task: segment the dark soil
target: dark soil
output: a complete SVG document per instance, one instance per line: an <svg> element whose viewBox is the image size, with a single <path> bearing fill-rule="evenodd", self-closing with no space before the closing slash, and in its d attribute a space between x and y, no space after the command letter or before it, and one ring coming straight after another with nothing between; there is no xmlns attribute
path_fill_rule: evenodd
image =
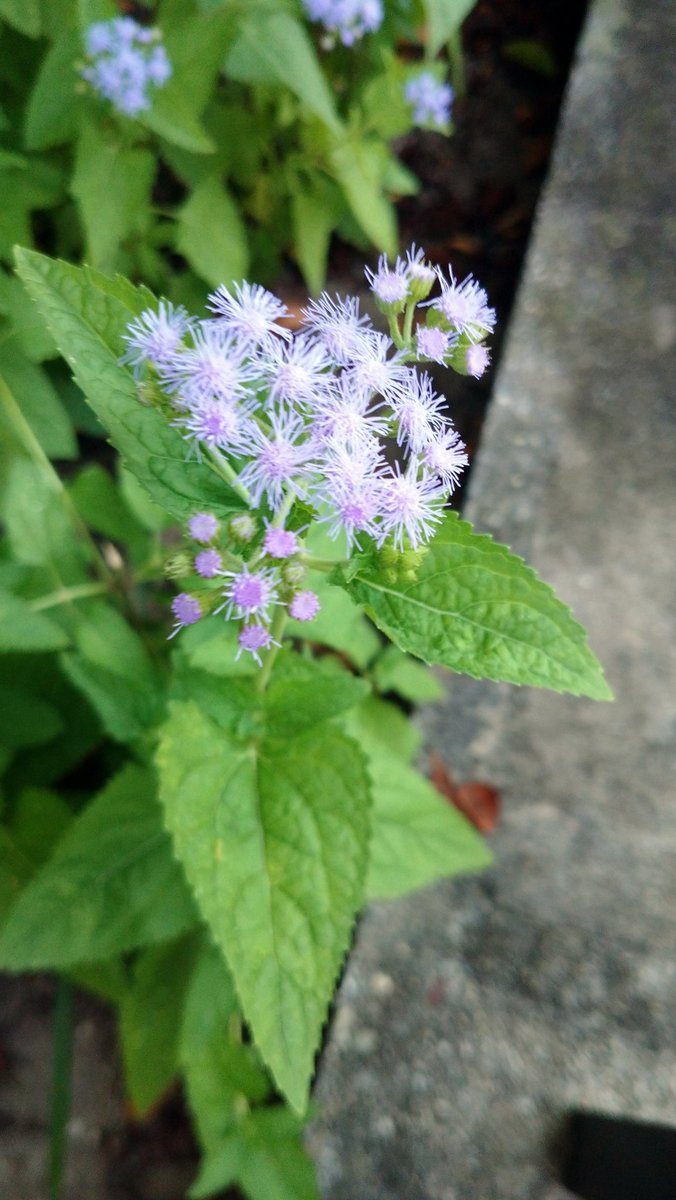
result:
<svg viewBox="0 0 676 1200"><path fill-rule="evenodd" d="M471 454L475 454L527 245L539 193L547 171L562 97L586 3L580 0L481 0L464 25L466 92L455 104L455 135L451 138L416 130L399 143L400 156L422 182L420 193L400 203L402 246L417 242L434 262L462 277L471 272L486 289L500 321L492 345L493 367L481 381L467 380L444 370L437 387L448 396L450 412ZM69 1186L63 1200L140 1200L180 1200L196 1165L197 1153L179 1092L173 1093L157 1113L142 1123L130 1120L124 1111L115 1074L112 1023L103 1007L83 997L77 1012L76 1056L79 1032L91 1026L97 1031L85 1067L96 1076L108 1078L106 1111L96 1114L93 1088L87 1128L96 1141L96 1168L86 1183ZM18 1145L26 1146L26 1187L12 1190L13 1197L43 1200L28 1180L30 1155L44 1160L46 1138L31 1141L46 1125L45 1103L27 1100L27 1090L36 1087L38 1074L21 1066L31 1062L35 1028L41 1021L46 1029L46 1044L39 1049L44 1086L48 1087L50 982L39 980L37 997L32 982L10 981L0 1008L0 1134L13 1124ZM337 243L332 258L332 278L363 286L361 255L357 268L354 250ZM556 68L548 73L518 64L512 56L519 41L522 52ZM72 1133L71 1158L79 1155L76 1133ZM71 1161L70 1180L79 1177ZM237 1200L236 1192L228 1192L226 1200ZM20 1034L28 1039L23 1049Z"/></svg>

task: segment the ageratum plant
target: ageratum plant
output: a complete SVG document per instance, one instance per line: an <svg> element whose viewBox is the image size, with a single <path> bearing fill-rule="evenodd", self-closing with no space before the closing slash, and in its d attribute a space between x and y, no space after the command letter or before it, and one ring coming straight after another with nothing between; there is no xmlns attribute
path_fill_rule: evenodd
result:
<svg viewBox="0 0 676 1200"><path fill-rule="evenodd" d="M392 698L429 699L439 686L423 664L432 662L470 675L606 699L610 693L579 624L525 563L459 518L447 502L468 459L425 366L431 361L474 376L484 372L495 316L479 283L444 276L414 250L366 273L385 328L377 328L354 297L323 296L307 304L299 331L291 333L282 301L259 285L220 286L208 299L208 318L199 318L126 282L20 250L18 272L120 458L113 476L104 465L88 466L63 485L41 448L39 420L2 384L4 418L13 452L2 508L6 525L0 620L4 688L14 687L13 721L5 754L4 923L0 932L0 965L9 970L54 969L110 999L118 1008L127 1086L136 1109L144 1113L181 1074L205 1159L191 1196L205 1197L235 1182L255 1200L277 1196L318 1197L313 1171L299 1141L321 1033L356 915L366 899L392 898L444 875L481 868L489 859L480 837L413 768L418 736Z"/></svg>

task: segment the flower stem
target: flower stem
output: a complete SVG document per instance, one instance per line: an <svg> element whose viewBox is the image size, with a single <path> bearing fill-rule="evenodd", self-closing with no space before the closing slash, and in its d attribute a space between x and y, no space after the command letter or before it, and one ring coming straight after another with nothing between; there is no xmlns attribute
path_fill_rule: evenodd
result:
<svg viewBox="0 0 676 1200"><path fill-rule="evenodd" d="M238 476L234 469L217 449L209 447L206 451L212 467L236 494L251 508L251 497L249 492L239 481Z"/></svg>
<svg viewBox="0 0 676 1200"><path fill-rule="evenodd" d="M98 583L93 582L85 584L64 587L54 592L37 598L29 603L33 611L39 611L65 604L77 599L104 594L109 591L108 585L102 582Z"/></svg>
<svg viewBox="0 0 676 1200"><path fill-rule="evenodd" d="M298 555L298 561L308 568L324 572L329 572L339 566L345 566L349 563L349 559L334 560L317 557L305 554Z"/></svg>
<svg viewBox="0 0 676 1200"><path fill-rule="evenodd" d="M281 645L282 636L288 615L285 605L281 605L277 608L270 630L273 642L266 651L262 667L256 682L256 689L259 694L264 694L269 682L273 665Z"/></svg>

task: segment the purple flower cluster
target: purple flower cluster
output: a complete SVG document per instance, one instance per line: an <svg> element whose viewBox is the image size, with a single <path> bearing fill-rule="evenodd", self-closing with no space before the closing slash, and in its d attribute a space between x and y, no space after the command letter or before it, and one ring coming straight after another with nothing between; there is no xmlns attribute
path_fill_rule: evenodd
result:
<svg viewBox="0 0 676 1200"><path fill-rule="evenodd" d="M139 379L147 372L161 389L163 410L188 443L187 455L212 458L251 509L229 522L230 540L247 545L260 530L263 541L247 562L225 571L215 518L199 513L190 521L190 534L202 547L194 566L205 581L223 575L226 618L244 621L242 648L257 655L264 646L262 632L250 633L253 626L266 632L276 605L284 604L295 618L309 621L316 611L313 593L302 592L301 535L285 528L285 519L295 499L313 508L334 537L343 536L349 552L369 538L378 548L388 544L399 552L428 543L469 459L430 377L418 364L432 360L479 378L490 359L483 342L496 322L485 293L471 277L460 282L427 264L415 247L391 266L385 257L367 275L377 305L389 316L390 337L377 330L356 299L323 295L304 308L301 330L294 335L280 322L288 314L282 301L259 285L222 286L208 298L212 316L200 321L163 301L156 310L146 310L128 327L124 359ZM428 300L435 283L440 293Z"/></svg>
<svg viewBox="0 0 676 1200"><path fill-rule="evenodd" d="M150 89L164 85L172 74L172 67L161 40L160 29L142 26L131 17L120 17L92 24L85 33L85 48L88 60L81 70L81 75L104 99L108 100L124 115L132 117L151 108Z"/></svg>
<svg viewBox="0 0 676 1200"><path fill-rule="evenodd" d="M310 20L322 23L331 38L338 38L343 45L350 46L363 37L366 33L375 32L383 22L384 12L382 0L303 0L305 9Z"/></svg>
<svg viewBox="0 0 676 1200"><path fill-rule="evenodd" d="M413 117L416 124L422 127L443 128L447 126L451 117L451 111L454 98L454 89L448 84L441 83L431 71L424 71L410 78L404 86L404 97L413 108Z"/></svg>

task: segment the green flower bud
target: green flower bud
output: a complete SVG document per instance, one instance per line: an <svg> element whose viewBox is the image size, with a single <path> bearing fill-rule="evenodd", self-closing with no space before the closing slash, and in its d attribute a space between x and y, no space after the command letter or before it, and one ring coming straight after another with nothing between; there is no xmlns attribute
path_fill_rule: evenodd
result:
<svg viewBox="0 0 676 1200"><path fill-rule="evenodd" d="M253 538L257 531L257 525L253 517L248 513L242 513L231 518L228 524L228 531L233 540L243 543L249 543Z"/></svg>

